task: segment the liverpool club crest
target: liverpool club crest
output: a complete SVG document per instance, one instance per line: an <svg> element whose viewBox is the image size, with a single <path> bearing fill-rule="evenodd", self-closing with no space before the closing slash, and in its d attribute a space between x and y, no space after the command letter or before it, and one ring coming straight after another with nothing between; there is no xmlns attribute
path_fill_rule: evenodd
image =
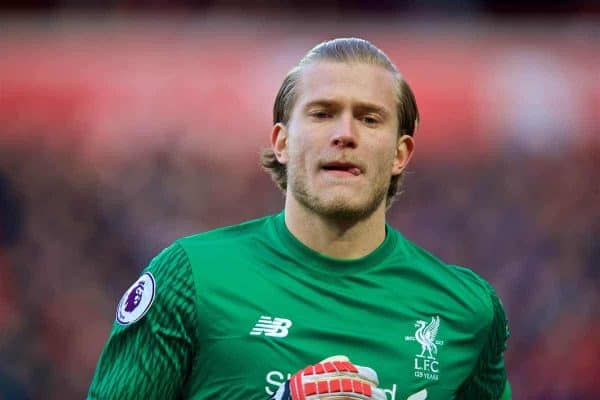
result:
<svg viewBox="0 0 600 400"><path fill-rule="evenodd" d="M439 316L432 316L429 323L423 320L417 320L415 324L416 330L414 336L406 336L405 341L417 341L421 346L421 351L416 354L414 360L414 367L415 377L438 381L440 371L439 366L439 362L437 358L438 350L438 346L443 346L444 342L436 339L440 324L440 320Z"/></svg>

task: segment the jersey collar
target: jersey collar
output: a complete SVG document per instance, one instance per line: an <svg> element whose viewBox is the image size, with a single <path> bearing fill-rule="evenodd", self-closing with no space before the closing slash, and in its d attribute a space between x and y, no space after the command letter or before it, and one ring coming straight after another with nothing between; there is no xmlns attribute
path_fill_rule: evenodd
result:
<svg viewBox="0 0 600 400"><path fill-rule="evenodd" d="M386 223L386 236L383 242L373 251L369 254L363 257L354 259L342 259L330 257L320 253L308 247L298 240L289 230L286 225L284 213L282 212L272 217L274 229L278 239L289 253L305 267L315 269L321 272L337 274L347 274L369 269L374 268L381 264L383 260L391 254L398 242L398 232Z"/></svg>

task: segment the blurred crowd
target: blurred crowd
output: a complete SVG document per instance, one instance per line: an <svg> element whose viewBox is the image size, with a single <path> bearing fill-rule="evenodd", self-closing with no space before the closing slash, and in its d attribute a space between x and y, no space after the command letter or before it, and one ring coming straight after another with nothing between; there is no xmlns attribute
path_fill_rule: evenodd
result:
<svg viewBox="0 0 600 400"><path fill-rule="evenodd" d="M549 2L537 0L439 0L424 2L415 1L385 0L375 2L368 0L88 0L84 1L62 0L4 0L0 5L0 9L23 11L90 10L92 11L105 10L121 12L157 11L168 12L209 12L215 8L238 10L242 7L250 11L262 11L275 9L306 13L312 9L321 12L334 12L338 14L364 13L366 9L371 14L377 13L384 14L438 14L443 15L486 14L499 16L508 15L551 15L596 14L600 13L600 4L592 0L564 0Z"/></svg>
<svg viewBox="0 0 600 400"><path fill-rule="evenodd" d="M85 0L10 0L0 2L1 49L0 68L0 399L83 399L112 324L118 300L156 253L179 237L281 211L284 198L258 164L257 134L268 122L267 112L280 77L315 41L337 35L364 36L387 51L414 85L424 123L417 137L417 153L405 180L404 191L388 214L388 221L409 238L450 263L470 267L493 284L504 302L512 332L506 358L514 399L553 400L600 399L597 361L600 353L600 164L597 26L599 1L479 0L393 1L343 0ZM506 25L493 24L506 17Z"/></svg>
<svg viewBox="0 0 600 400"><path fill-rule="evenodd" d="M156 252L178 237L280 211L284 199L258 165L258 152L249 151L248 157L257 157L256 168L237 168L239 161L209 157L200 149L183 149L167 144L146 149L134 157L92 161L75 146L42 141L0 146L0 399L83 398L109 331L118 299ZM449 262L471 267L494 285L504 301L512 333L506 357L515 399L600 399L596 360L600 352L599 292L600 226L600 146L588 145L549 155L499 151L490 157L448 161L417 157L405 180L405 191L389 213L389 222L408 237Z"/></svg>

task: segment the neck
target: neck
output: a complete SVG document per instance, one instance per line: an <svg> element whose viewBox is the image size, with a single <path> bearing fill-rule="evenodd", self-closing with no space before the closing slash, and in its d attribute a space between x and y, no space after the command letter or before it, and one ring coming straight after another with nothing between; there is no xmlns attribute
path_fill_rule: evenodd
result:
<svg viewBox="0 0 600 400"><path fill-rule="evenodd" d="M290 232L301 242L308 247L320 253L334 258L349 259L364 257L376 249L385 239L385 207L384 203L368 217L357 220L329 217L317 214L296 201L292 195L288 193L285 206L285 223Z"/></svg>

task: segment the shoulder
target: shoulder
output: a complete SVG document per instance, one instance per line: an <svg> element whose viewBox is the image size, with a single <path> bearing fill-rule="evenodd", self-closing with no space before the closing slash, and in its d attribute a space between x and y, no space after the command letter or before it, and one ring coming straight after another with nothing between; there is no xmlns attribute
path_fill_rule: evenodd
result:
<svg viewBox="0 0 600 400"><path fill-rule="evenodd" d="M248 221L235 225L223 227L192 235L178 239L175 243L179 245L186 251L192 251L199 249L215 246L229 245L233 243L239 244L245 241L252 241L252 239L263 236L270 226L274 216L266 216L264 217Z"/></svg>
<svg viewBox="0 0 600 400"><path fill-rule="evenodd" d="M162 288L168 287L167 282L185 280L189 274L190 270L190 266L189 257L181 245L177 242L173 242L172 244L165 248L153 258L143 272L147 276L151 276L156 282L157 287Z"/></svg>
<svg viewBox="0 0 600 400"><path fill-rule="evenodd" d="M500 317L498 314L501 313L504 319L504 311L499 298L494 288L489 282L472 270L463 266L451 265L446 266L456 277L462 288L461 294L472 299L471 303L473 307L485 321L485 325L489 326L495 319Z"/></svg>
<svg viewBox="0 0 600 400"><path fill-rule="evenodd" d="M277 247L274 231L274 215L249 221L236 225L224 227L185 237L179 239L172 245L179 247L185 255L188 264L188 268L197 284L202 281L206 285L211 282L217 285L223 284L224 280L231 280L239 278L241 273L250 273L255 265L264 265L263 261L271 259L273 252ZM203 291L199 288L199 294Z"/></svg>
<svg viewBox="0 0 600 400"><path fill-rule="evenodd" d="M494 317L496 306L497 296L491 284L473 270L467 267L449 264L418 245L401 237L399 245L413 276L416 282L422 284L423 290L427 290L428 297L436 297L441 303L455 306L465 317L469 316L471 320L478 321L478 325L482 326L489 325Z"/></svg>
<svg viewBox="0 0 600 400"><path fill-rule="evenodd" d="M444 286L448 286L452 289L462 292L466 290L477 296L484 295L489 291L491 287L487 281L471 269L466 267L450 264L413 242L406 239L399 233L400 239L398 245L398 251L407 261L412 269L418 270L420 274L426 275L435 280L440 280L445 282Z"/></svg>
<svg viewBox="0 0 600 400"><path fill-rule="evenodd" d="M199 250L215 249L223 245L234 244L238 245L246 239L256 237L260 237L267 228L271 218L271 216L261 218L249 221L236 225L228 226L195 234L177 239L157 254L151 261L147 269L150 272L162 274L185 270L189 267L190 260L193 254Z"/></svg>
<svg viewBox="0 0 600 400"><path fill-rule="evenodd" d="M117 308L116 322L122 326L131 325L144 317L146 323L154 325L157 321L162 324L166 318L165 309L169 315L178 313L189 314L194 301L194 287L191 277L189 260L182 247L175 242L164 249L153 258L138 278L124 293Z"/></svg>

